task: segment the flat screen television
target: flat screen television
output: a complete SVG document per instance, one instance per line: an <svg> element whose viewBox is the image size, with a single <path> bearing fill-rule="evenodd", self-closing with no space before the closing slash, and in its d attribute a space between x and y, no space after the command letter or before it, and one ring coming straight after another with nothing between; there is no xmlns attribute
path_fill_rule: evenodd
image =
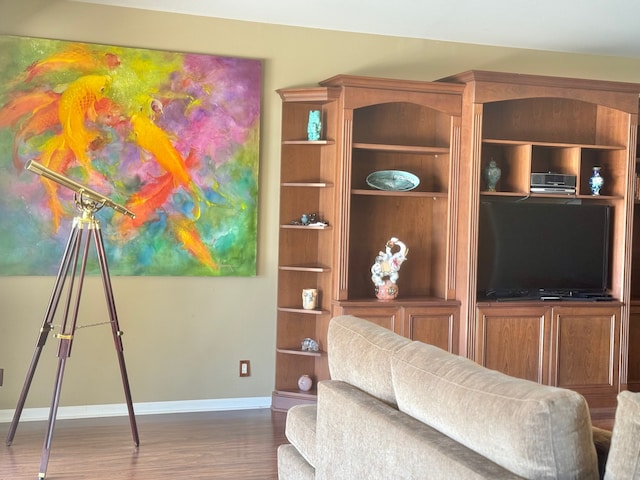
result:
<svg viewBox="0 0 640 480"><path fill-rule="evenodd" d="M540 299L585 299L608 300L611 215L611 206L590 204L544 203L488 201L480 203L478 255L478 297L497 300Z"/></svg>

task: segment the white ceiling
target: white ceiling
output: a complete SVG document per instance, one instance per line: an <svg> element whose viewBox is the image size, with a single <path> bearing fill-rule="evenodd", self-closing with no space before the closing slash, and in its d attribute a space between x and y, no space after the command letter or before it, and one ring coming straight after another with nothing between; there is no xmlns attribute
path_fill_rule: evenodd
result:
<svg viewBox="0 0 640 480"><path fill-rule="evenodd" d="M385 35L554 51L640 58L640 0L314 0L72 0L81 2L276 24Z"/></svg>

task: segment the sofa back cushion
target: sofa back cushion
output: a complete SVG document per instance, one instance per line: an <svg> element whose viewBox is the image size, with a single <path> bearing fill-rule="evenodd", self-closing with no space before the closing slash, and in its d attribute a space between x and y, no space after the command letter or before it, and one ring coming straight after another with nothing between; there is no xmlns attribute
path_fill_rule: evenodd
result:
<svg viewBox="0 0 640 480"><path fill-rule="evenodd" d="M316 480L523 480L522 478L488 460L423 423L416 420L357 388L344 382L330 380L318 382L317 431L317 457ZM302 480L303 476L286 478Z"/></svg>
<svg viewBox="0 0 640 480"><path fill-rule="evenodd" d="M392 360L393 382L399 409L522 477L541 479L598 479L596 452L592 442L590 417L585 399L576 392L541 385L525 380L517 379L483 367L467 359L451 354L431 345L414 342L396 352Z"/></svg>
<svg viewBox="0 0 640 480"><path fill-rule="evenodd" d="M411 341L371 322L352 316L339 316L331 319L328 330L327 348L330 374L332 379L346 382L391 405L397 405L391 378L391 355L398 349L410 343Z"/></svg>
<svg viewBox="0 0 640 480"><path fill-rule="evenodd" d="M624 391L618 395L618 405L616 411L610 449L606 465L605 480L628 479L640 480L640 393L635 393Z"/></svg>

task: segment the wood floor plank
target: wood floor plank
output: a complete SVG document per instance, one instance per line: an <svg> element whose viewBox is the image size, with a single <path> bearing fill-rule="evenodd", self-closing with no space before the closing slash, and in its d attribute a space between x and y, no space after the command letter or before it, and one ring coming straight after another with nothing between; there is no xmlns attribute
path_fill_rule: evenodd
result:
<svg viewBox="0 0 640 480"><path fill-rule="evenodd" d="M285 414L263 409L251 410L136 416L140 438L140 446L136 448L133 443L128 417L69 420L57 420L54 432L46 480L147 480L208 479L259 480L277 479L276 458L277 446L287 441L284 435ZM47 422L22 422L19 426L12 445L8 448L4 443L10 424L0 424L0 480L37 480Z"/></svg>

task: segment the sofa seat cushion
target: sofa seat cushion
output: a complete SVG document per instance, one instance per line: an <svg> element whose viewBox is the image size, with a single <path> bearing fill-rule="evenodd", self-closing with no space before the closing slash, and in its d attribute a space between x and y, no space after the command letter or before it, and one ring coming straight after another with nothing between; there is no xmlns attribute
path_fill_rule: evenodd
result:
<svg viewBox="0 0 640 480"><path fill-rule="evenodd" d="M311 480L315 479L315 471L313 467L309 465L294 446L290 444L283 444L278 447L277 454L278 480Z"/></svg>
<svg viewBox="0 0 640 480"><path fill-rule="evenodd" d="M467 359L449 353L436 347L418 342L414 342L397 351L392 359L393 382L399 409L522 477L540 479L572 479L589 480L598 478L597 459L592 439L591 422L585 398L573 391L545 386L529 381L515 378L485 368Z"/></svg>
<svg viewBox="0 0 640 480"><path fill-rule="evenodd" d="M618 405L616 411L609 453L606 466L605 480L616 480L623 479L636 480L640 479L640 393L633 393L626 390L618 394Z"/></svg>
<svg viewBox="0 0 640 480"><path fill-rule="evenodd" d="M315 404L313 405L297 405L290 408L287 413L285 428L285 435L289 441L298 451L311 466L316 467L316 426L317 408Z"/></svg>
<svg viewBox="0 0 640 480"><path fill-rule="evenodd" d="M391 376L391 367L390 363L391 355L398 349L410 343L411 341L373 323L353 316L339 316L333 318L329 323L327 344L330 375L332 379L344 381L391 405L395 405L396 401Z"/></svg>

